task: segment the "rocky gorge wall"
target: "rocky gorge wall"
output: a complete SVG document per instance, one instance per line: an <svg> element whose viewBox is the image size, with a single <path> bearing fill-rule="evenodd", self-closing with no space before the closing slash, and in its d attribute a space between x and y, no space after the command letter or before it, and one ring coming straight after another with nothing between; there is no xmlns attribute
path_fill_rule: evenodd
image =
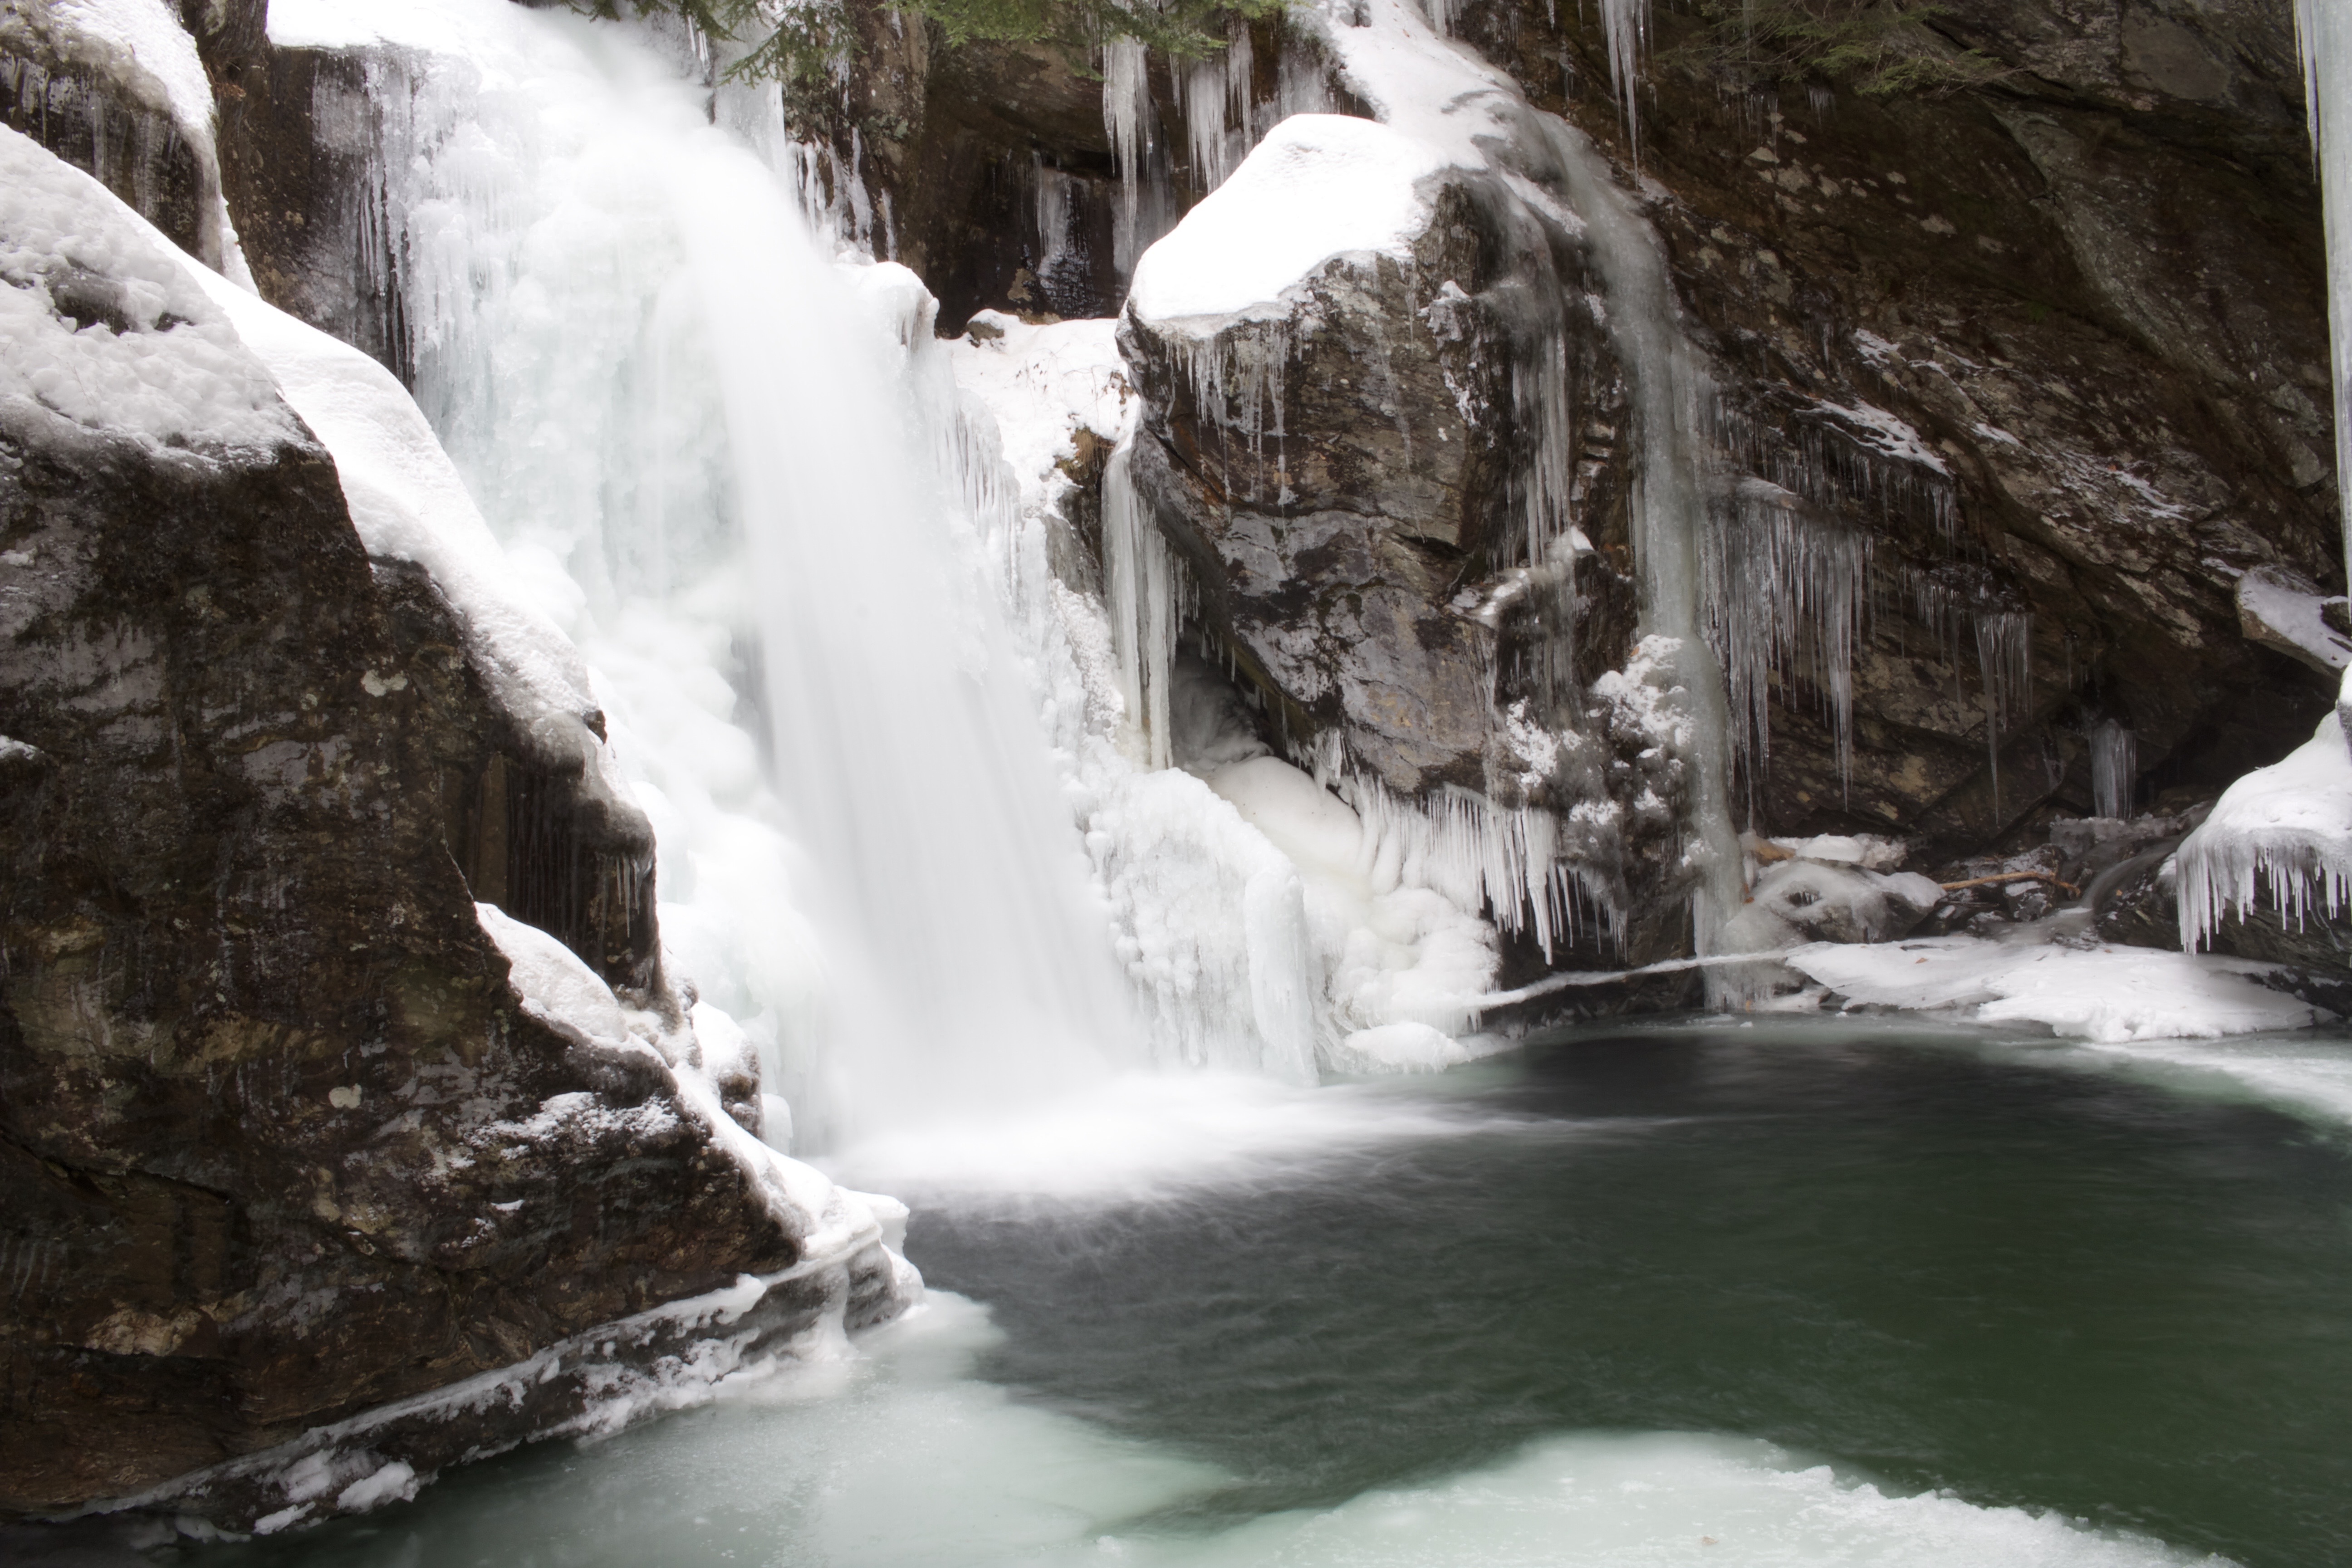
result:
<svg viewBox="0 0 2352 1568"><path fill-rule="evenodd" d="M2053 821L2113 808L2186 811L2301 742L2330 702L2341 650L2318 658L2268 628L2242 583L2278 582L2314 611L2343 587L2329 435L2320 216L2289 5L2068 6L1970 0L1876 43L1914 76L1885 93L1742 48L1729 11L1658 9L1637 89L1638 155L1598 10L1474 5L1444 10L1454 42L1603 151L1663 242L1682 321L1713 388L1690 415L1708 446L1707 618L1735 710L1737 824L1763 837L1856 832L1906 839L1925 869L2038 847ZM1454 176L1424 258L1310 284L1286 348L1254 350L1280 407L1202 411L1176 359L1132 318L1122 340L1148 406L1136 469L1199 579L1202 624L1302 760L1334 732L1395 792L1469 789L1516 805L1507 712L1546 670L1577 688L1628 665L1638 632L1633 419L1590 258L1573 237L1515 238L1510 199ZM962 50L952 64L910 32L874 39L837 93L798 106L818 198L841 214L890 214L861 232L941 280L944 323L964 308L1095 313L1119 298L1146 232L1166 232L1289 104L1371 111L1330 45L1367 11L1236 28L1226 57L1148 69L1134 117L1143 193L1120 177L1121 99L1039 51ZM1346 511L1364 547L1223 548L1266 508L1226 489L1218 440L1280 426L1290 521ZM1517 590L1528 467L1548 426L1572 447L1573 603L1550 606ZM1672 854L1580 863L1601 902L1645 909L1677 888ZM1381 688L1423 728L1410 744L1347 689ZM1042 81L1053 113L1023 113L1009 84ZM1539 418L1510 378L1559 382ZM1653 957L1685 939L1661 931L1622 951ZM1445 284L1479 303L1430 313ZM1549 331L1528 331L1528 299L1549 300Z"/></svg>

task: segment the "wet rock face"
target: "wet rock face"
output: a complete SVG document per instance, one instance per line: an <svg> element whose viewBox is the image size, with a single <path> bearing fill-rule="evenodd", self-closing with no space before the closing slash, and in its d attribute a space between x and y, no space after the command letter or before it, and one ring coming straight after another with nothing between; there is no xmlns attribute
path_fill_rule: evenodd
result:
<svg viewBox="0 0 2352 1568"><path fill-rule="evenodd" d="M683 1103L659 1059L573 1044L520 1011L448 846L453 804L440 763L473 757L501 721L478 708L446 610L426 583L371 573L324 451L306 441L263 452L173 449L80 430L20 403L0 426L0 1256L13 1288L0 1307L0 1510L48 1510L130 1493L381 1404L515 1362L569 1333L795 1263L800 1243Z"/></svg>
<svg viewBox="0 0 2352 1568"><path fill-rule="evenodd" d="M1929 860L2022 840L2044 816L2092 809L2088 730L2114 719L2137 733L2140 795L2207 793L2296 745L2327 698L2325 679L2242 636L2231 597L2240 573L2270 564L2333 589L2342 579L2329 450L2320 230L2288 5L2282 0L2083 7L2021 0L1973 0L1942 8L1931 25L1946 49L1977 48L2000 75L1974 89L1870 99L1847 90L1731 92L1675 63L1699 22L1664 10L1641 97L1643 174L1663 192L1650 207L1724 387L1726 462L1792 492L1803 537L1863 559L1848 767L1841 767L1832 683L1798 658L1769 670L1769 756L1750 773L1756 822L1774 832L1877 830L1916 836ZM1597 18L1476 4L1456 26L1469 43L1630 163ZM1756 538L1759 520L1734 514L1724 526Z"/></svg>
<svg viewBox="0 0 2352 1568"><path fill-rule="evenodd" d="M1135 479L1202 584L1204 620L1250 661L1311 731L1344 724L1356 757L1397 792L1413 795L1448 782L1481 787L1490 721L1486 667L1493 634L1451 600L1489 546L1487 494L1501 488L1499 443L1482 438L1471 417L1508 407L1509 343L1466 289L1484 288L1480 235L1465 193L1450 190L1406 264L1389 257L1333 259L1305 283L1281 320L1231 321L1205 338L1127 314L1119 342L1146 402Z"/></svg>

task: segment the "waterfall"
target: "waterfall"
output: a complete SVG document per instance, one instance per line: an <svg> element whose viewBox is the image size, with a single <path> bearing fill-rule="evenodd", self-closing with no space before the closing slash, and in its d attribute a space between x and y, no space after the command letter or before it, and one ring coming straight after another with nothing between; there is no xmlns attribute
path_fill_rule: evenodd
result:
<svg viewBox="0 0 2352 1568"><path fill-rule="evenodd" d="M2307 115L2323 187L2327 259L2339 500L2343 512L2347 567L2352 569L2352 488L2343 477L2352 473L2352 123L2341 122L2352 108L2352 10L2337 0L2296 0L2297 28L2305 68Z"/></svg>
<svg viewBox="0 0 2352 1568"><path fill-rule="evenodd" d="M1130 1022L1028 679L992 593L973 484L940 460L962 435L908 366L929 343L929 297L895 266L841 268L814 240L792 192L790 149L772 134L764 159L735 131L778 118L775 89L715 107L647 34L487 0L278 0L271 26L278 43L370 46L363 117L380 137L383 202L419 397L531 595L582 646L633 785L657 827L662 925L677 968L760 1041L771 1084L789 1093L803 1142L833 1145L879 1128L1031 1100L1103 1072L1128 1049Z"/></svg>
<svg viewBox="0 0 2352 1568"><path fill-rule="evenodd" d="M1694 935L1700 954L1715 952L1722 926L1742 906L1741 858L1729 811L1732 730L1725 675L1705 634L1709 467L1705 433L1714 389L1685 332L1660 241L1631 195L1615 182L1605 158L1584 134L1552 115L1529 115L1555 155L1565 194L1584 227L1607 298L1606 329L1629 384L1639 454L1632 497L1633 539L1643 634L1675 639L1675 668L1694 718L1688 829L1695 840L1685 850L1701 875L1700 893L1693 900Z"/></svg>

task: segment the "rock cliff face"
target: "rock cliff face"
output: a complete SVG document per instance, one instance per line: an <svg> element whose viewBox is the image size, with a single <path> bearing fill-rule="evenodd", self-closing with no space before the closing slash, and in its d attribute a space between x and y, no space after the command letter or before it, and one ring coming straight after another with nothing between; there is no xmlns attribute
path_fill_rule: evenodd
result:
<svg viewBox="0 0 2352 1568"><path fill-rule="evenodd" d="M1774 669L1769 765L1755 770L1759 820L1775 830L1865 829L1918 834L1943 854L1997 842L2055 810L2091 809L2090 730L2110 719L2137 733L2140 801L2168 788L2205 794L2294 746L2326 708L2327 683L2243 636L2231 594L2243 571L2276 563L2324 584L2341 581L2328 448L2319 218L2287 5L2075 6L1984 0L1947 7L1907 47L1932 60L1979 50L1980 84L1885 97L1773 89L1731 94L1675 65L1707 42L1695 19L1661 12L1658 56L1643 91L1641 168L1663 191L1650 207L1724 382L1733 462L1796 493L1811 521L1861 542L1872 611L1853 660L1853 765L1841 772L1815 679ZM1467 42L1510 68L1536 100L1628 154L1598 31L1474 5L1457 26ZM1876 408L1916 432L1917 447L1844 412ZM2001 678L2002 645L2022 644L2022 669Z"/></svg>
<svg viewBox="0 0 2352 1568"><path fill-rule="evenodd" d="M2250 570L2341 586L2328 442L2319 209L2285 0L2092 7L1969 0L1882 44L1913 70L1908 89L1875 95L1742 51L1737 21L1663 9L1641 87L1638 157L1611 79L1599 13L1475 4L1446 8L1456 46L1508 72L1530 104L1594 138L1666 246L1674 290L1716 394L1690 414L1707 437L1708 636L1727 666L1740 753L1732 795L1738 823L1766 834L1874 833L1910 838L1917 866L2039 843L2047 821L2096 808L2095 734L2122 735L2126 805L2186 805L2296 745L2329 702L2327 676L2244 631L2232 590ZM1541 261L1497 216L1508 205L1456 180L1425 258L1374 274L1335 266L1301 310L1324 325L1268 357L1294 502L1225 492L1216 435L1234 410L1202 412L1171 346L1145 326L1122 339L1150 403L1137 470L1199 574L1202 620L1241 668L1308 730L1347 720L1376 773L1400 792L1499 785L1480 735L1503 731L1511 672L1566 639L1577 683L1626 667L1637 632L1628 492L1636 477L1623 373L1582 301L1601 294L1572 240ZM867 206L909 212L962 199L930 184L947 153L1044 193L1054 169L1097 181L1111 142L1076 103L1051 120L897 119L877 108L950 95L937 49L887 53L808 124L857 147ZM1166 159L1140 209L1194 202L1277 107L1284 73L1322 72L1326 102L1362 109L1367 99L1297 19L1253 32L1227 96L1148 89L1141 140ZM1512 470L1538 436L1505 384L1552 370L1565 385L1555 411L1576 463L1577 600L1514 638L1470 624L1508 584ZM1429 308L1448 280L1475 301L1459 319L1494 323L1498 295L1553 291L1563 331L1439 343ZM1010 279L1029 232L977 223L923 241L933 275ZM1380 548L1327 548L1292 523L1344 514ZM1030 311L1061 307L1001 282L971 302ZM1457 455L1432 437L1449 417L1476 426ZM1070 197L1116 208L1116 184Z"/></svg>
<svg viewBox="0 0 2352 1568"><path fill-rule="evenodd" d="M438 583L415 564L368 558L330 454L294 416L219 310L110 195L10 131L0 134L0 259L15 304L0 397L0 1511L46 1513L134 1502L241 1527L373 1506L448 1462L606 1418L605 1394L679 1381L692 1343L704 1373L753 1361L824 1321L869 1321L903 1305L904 1287L868 1208L760 1147L721 1104L758 1125L747 1064L698 1063L695 1036L659 967L646 824L592 767L599 716L516 711ZM470 1395L399 1405L476 1378ZM479 899L551 932L476 910Z"/></svg>

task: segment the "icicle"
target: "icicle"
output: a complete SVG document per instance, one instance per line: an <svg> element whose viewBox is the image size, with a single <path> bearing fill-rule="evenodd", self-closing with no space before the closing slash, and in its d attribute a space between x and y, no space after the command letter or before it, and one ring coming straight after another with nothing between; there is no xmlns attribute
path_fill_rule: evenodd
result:
<svg viewBox="0 0 2352 1568"><path fill-rule="evenodd" d="M1449 786L1419 801L1399 798L1376 778L1334 761L1340 750L1336 731L1326 731L1314 772L1354 806L1363 824L1370 855L1396 855L1402 881L1436 891L1465 911L1487 909L1499 930L1512 934L1529 933L1549 960L1572 935L1578 902L1606 908L1599 895L1583 883L1579 868L1557 858L1562 837L1558 818L1541 808L1502 808L1475 792Z"/></svg>
<svg viewBox="0 0 2352 1568"><path fill-rule="evenodd" d="M2340 721L2333 713L2316 728L2313 739L2278 763L2251 772L2231 785L2205 820L2177 850L2177 897L2183 946L2192 952L2208 941L2234 908L2243 913L2263 900L2283 921L2301 930L2314 918L2335 919L2352 903L2352 758Z"/></svg>
<svg viewBox="0 0 2352 1568"><path fill-rule="evenodd" d="M1640 64L1648 42L1649 0L1601 0L1612 85L1621 103L1634 163L1639 164L1638 93ZM1442 5L1444 0L1433 0L1433 5Z"/></svg>
<svg viewBox="0 0 2352 1568"><path fill-rule="evenodd" d="M1191 607L1192 585L1181 562L1176 559L1131 479L1132 436L1116 447L1106 464L1103 482L1102 532L1107 606L1129 723L1135 727L1145 767L1160 770L1171 765L1169 694L1177 637Z"/></svg>
<svg viewBox="0 0 2352 1568"><path fill-rule="evenodd" d="M1709 637L1725 664L1736 753L1752 795L1769 752L1770 677L1780 677L1786 702L1799 680L1812 687L1826 701L1833 727L1841 783L1850 783L1853 764L1853 668L1867 610L1873 542L1868 535L1808 521L1788 490L1752 479L1742 485L1730 506L1718 509L1707 540Z"/></svg>
<svg viewBox="0 0 2352 1568"><path fill-rule="evenodd" d="M2137 742L2135 732L2111 719L2096 726L2090 735L2092 780L2095 816L2123 819L2131 816L2137 776Z"/></svg>
<svg viewBox="0 0 2352 1568"><path fill-rule="evenodd" d="M2007 724L2025 701L2030 687L2030 614L2007 611L1979 612L1975 616L1974 630L1986 718L1987 742L1996 816L2000 812L2000 747Z"/></svg>
<svg viewBox="0 0 2352 1568"><path fill-rule="evenodd" d="M1131 225L1137 217L1140 163L1144 150L1144 124L1148 107L1148 58L1145 45L1133 38L1118 38L1103 45L1102 58L1104 120L1118 176L1126 220Z"/></svg>
<svg viewBox="0 0 2352 1568"><path fill-rule="evenodd" d="M1229 331L1207 338L1171 337L1171 349L1188 384L1199 419L1215 432L1220 485L1228 495L1263 503L1271 477L1275 505L1287 506L1293 499L1286 466L1286 375L1293 347L1287 322L1244 322ZM1236 484L1233 449L1236 435L1249 456L1244 484ZM1275 450L1270 476L1266 459L1266 442L1271 436Z"/></svg>

